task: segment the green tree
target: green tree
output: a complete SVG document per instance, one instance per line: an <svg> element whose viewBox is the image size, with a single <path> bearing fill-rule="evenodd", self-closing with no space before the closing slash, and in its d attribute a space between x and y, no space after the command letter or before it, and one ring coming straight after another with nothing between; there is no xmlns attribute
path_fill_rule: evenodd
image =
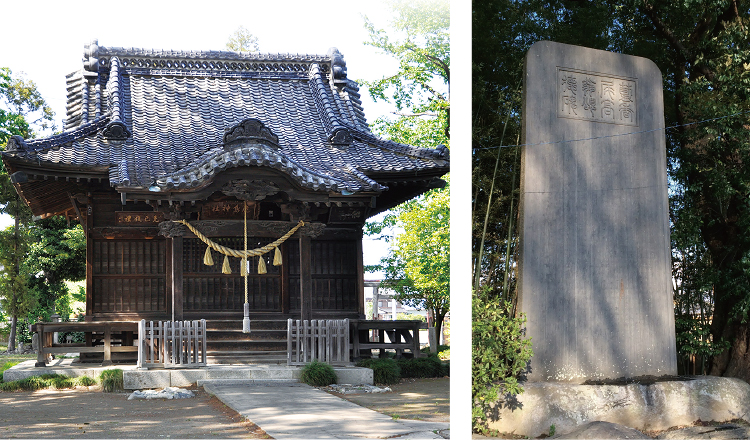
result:
<svg viewBox="0 0 750 440"><path fill-rule="evenodd" d="M86 238L80 225L68 226L66 219L58 216L38 221L33 226L29 232L33 239L29 245L23 264L25 272L29 274L28 286L33 292L39 303L39 309L49 314L54 310L59 312L55 306L60 300L67 297L69 293L65 281L79 281L85 279L86 274L85 270Z"/></svg>
<svg viewBox="0 0 750 440"><path fill-rule="evenodd" d="M0 249L3 254L0 258L3 262L3 281L0 287L0 294L7 302L9 309L5 309L11 315L11 326L8 348L9 352L15 349L16 328L20 312L35 300L26 297L28 292L26 285L27 274L21 269L27 235L21 229L30 221L31 213L20 198L12 185L4 164L0 161L0 213L11 215L14 219L13 238L10 243L6 242ZM54 113L41 96L33 82L20 77L14 77L10 69L3 67L0 71L0 147L4 148L11 136L17 135L26 138L35 137L41 130L54 129L53 119Z"/></svg>
<svg viewBox="0 0 750 440"><path fill-rule="evenodd" d="M8 344L8 351L14 351L17 335L17 325L19 318L23 317L36 308L38 304L37 296L28 287L29 274L20 263L26 254L30 242L29 231L25 224L21 223L20 225L12 226L0 231L0 272L0 303L5 313L11 318L11 323Z"/></svg>
<svg viewBox="0 0 750 440"><path fill-rule="evenodd" d="M482 283L500 292L508 271L512 280L513 253L506 250L515 243L513 201L517 202L513 175L518 163L512 148L497 147L517 143L521 110L518 94L523 56L532 43L545 39L646 57L656 62L663 75L666 126L679 125L678 129L666 131L669 167L677 330L681 353L700 353L709 359L709 373L750 378L750 366L741 354L750 340L747 318L750 309L749 256L750 249L748 152L750 51L748 36L750 2L738 0L700 0L687 2L643 0L588 2L520 0L490 0L474 3L473 15L474 223L475 270L480 272ZM490 212L487 233L482 234L484 213ZM485 241L485 255L478 259L480 243Z"/></svg>
<svg viewBox="0 0 750 440"><path fill-rule="evenodd" d="M430 311L435 320L436 332L440 334L443 321L450 308L450 270L449 187L434 190L400 205L385 216L382 222L370 225L370 232L381 233L386 227L400 231L393 238L389 237L390 247L388 255L382 258L378 269L383 270L385 274L384 285L395 291L395 299L405 305Z"/></svg>
<svg viewBox="0 0 750 440"><path fill-rule="evenodd" d="M387 30L377 27L365 17L365 26L370 36L368 44L397 59L399 63L396 73L375 81L362 81L375 101L384 100L396 107L391 117L379 117L373 125L373 131L396 142L425 147L449 144L450 79L449 2L445 0L422 0L409 2L401 0L388 3L395 15ZM385 215L382 221L367 223L366 234L379 236L391 243L389 253L377 268L385 272L385 284L396 292L396 299L404 304L429 310L435 318L435 326L439 334L445 316L449 309L449 188L433 190L401 205Z"/></svg>
<svg viewBox="0 0 750 440"><path fill-rule="evenodd" d="M243 26L239 26L237 30L229 37L229 40L226 45L226 48L232 51L239 52L258 52L259 50L258 38L255 36L247 29Z"/></svg>
<svg viewBox="0 0 750 440"><path fill-rule="evenodd" d="M378 28L365 16L365 26L370 36L370 41L365 43L397 59L399 63L398 70L391 75L375 81L359 81L369 89L370 96L376 101L382 100L393 104L396 109L393 114L396 118L380 117L375 122L374 127L380 134L411 145L431 145L446 144L449 136L450 90L450 10L448 0L427 0L407 1L402 0L387 2L395 14L389 29Z"/></svg>
<svg viewBox="0 0 750 440"><path fill-rule="evenodd" d="M622 14L634 13L634 19L621 29L623 34L637 33L641 37L622 47L650 58L660 67L665 78L665 102L667 125L679 124L680 128L667 135L671 177L674 183L673 210L673 241L682 247L692 242L699 264L680 267L691 269L680 278L681 285L698 287L681 293L701 293L698 306L708 305L705 316L711 316L710 333L704 353L712 356L709 373L750 379L750 364L744 355L750 336L747 320L750 307L750 237L750 170L746 165L750 159L750 143L748 139L750 99L750 1L702 1L693 3L640 1L627 3ZM692 324L681 332L687 342L695 342L697 337L689 337ZM704 123L694 123L728 115L736 115ZM690 299L683 295L677 299L684 303ZM678 253L682 258L691 254ZM705 328L705 318L700 327ZM690 350L690 344L682 344Z"/></svg>

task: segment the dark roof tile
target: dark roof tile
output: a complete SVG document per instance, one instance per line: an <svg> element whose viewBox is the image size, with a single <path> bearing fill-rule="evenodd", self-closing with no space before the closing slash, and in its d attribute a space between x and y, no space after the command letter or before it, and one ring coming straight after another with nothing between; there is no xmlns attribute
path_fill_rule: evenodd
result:
<svg viewBox="0 0 750 440"><path fill-rule="evenodd" d="M156 185L165 190L190 188L211 179L217 172L239 166L269 166L286 173L303 187L319 191L380 191L388 189L367 174L400 173L410 177L421 173L429 178L448 172L449 156L446 148L430 149L399 144L376 137L369 130L362 108L357 84L346 78L346 66L337 50L322 55L234 53L217 51L188 52L100 47L95 43L87 47L84 69L67 76L68 116L63 134L40 140L12 139L4 155L41 163L73 165L81 167L108 167L111 186L147 188ZM253 139L225 145L224 132L250 118L257 120L277 138L277 142ZM331 81L331 71L337 76Z"/></svg>

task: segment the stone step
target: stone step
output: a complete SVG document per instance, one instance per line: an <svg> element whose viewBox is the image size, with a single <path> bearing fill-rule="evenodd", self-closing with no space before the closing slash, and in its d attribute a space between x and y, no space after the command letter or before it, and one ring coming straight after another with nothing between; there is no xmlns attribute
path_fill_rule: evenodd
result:
<svg viewBox="0 0 750 440"><path fill-rule="evenodd" d="M235 330L242 331L242 319L237 320L207 320L206 325L208 331ZM287 323L286 319L272 320L251 320L251 330L281 330L286 331L287 327Z"/></svg>
<svg viewBox="0 0 750 440"><path fill-rule="evenodd" d="M217 385L230 385L234 386L253 385L257 385L261 384L266 385L280 384L299 383L299 379L205 379L203 380L197 380L196 386Z"/></svg>
<svg viewBox="0 0 750 440"><path fill-rule="evenodd" d="M273 340L263 341L209 341L207 343L207 352L246 351L286 351L287 347L286 341Z"/></svg>
<svg viewBox="0 0 750 440"><path fill-rule="evenodd" d="M252 329L250 333L243 333L241 329L236 330L207 330L207 336L209 341L214 340L259 340L257 339L269 340L273 339L278 340L286 340L287 336L287 330L267 329Z"/></svg>
<svg viewBox="0 0 750 440"><path fill-rule="evenodd" d="M211 356L207 357L207 364L212 365L286 365L287 361L286 354L282 355L258 355L238 357L215 357Z"/></svg>

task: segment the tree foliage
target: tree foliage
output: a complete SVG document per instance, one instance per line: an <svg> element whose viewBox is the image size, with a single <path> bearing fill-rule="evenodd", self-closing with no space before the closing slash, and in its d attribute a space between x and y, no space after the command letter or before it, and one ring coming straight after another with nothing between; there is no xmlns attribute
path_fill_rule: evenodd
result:
<svg viewBox="0 0 750 440"><path fill-rule="evenodd" d="M23 260L28 251L28 246L31 241L29 228L22 224L17 228L12 226L0 231L0 272L0 304L3 310L8 316L17 318L24 316L36 308L38 303L37 297L30 290L28 285L30 274L27 267L17 267L19 261ZM9 341L9 346L13 341Z"/></svg>
<svg viewBox="0 0 750 440"><path fill-rule="evenodd" d="M472 398L474 403L472 413L473 428L481 432L487 431L487 419L492 407L496 404L505 405L510 398L504 396L514 396L524 391L519 382L532 355L531 340L526 338L523 329L525 317L514 317L512 312L513 306L510 302L498 302L496 298L487 291L473 294L472 315Z"/></svg>
<svg viewBox="0 0 750 440"><path fill-rule="evenodd" d="M85 277L85 239L80 226L71 229L64 219L54 218L32 223L30 212L14 188L4 167L0 161L0 212L14 217L14 225L0 233L0 301L5 311L11 318L9 350L14 350L17 320L29 316L34 320L39 316L48 317L57 301L66 294L65 280L79 280ZM52 111L40 94L34 83L20 76L14 76L9 68L0 68L0 146L4 147L12 135L29 139L54 128Z"/></svg>
<svg viewBox="0 0 750 440"><path fill-rule="evenodd" d="M450 56L449 35L449 2L444 0L410 2L400 1L389 3L395 13L389 30L379 29L365 17L365 25L371 35L368 44L396 58L400 64L396 73L379 80L365 83L373 99L386 101L395 106L394 117L379 117L373 125L373 131L396 142L425 147L450 144L448 136ZM429 310L434 316L438 334L450 306L449 273L449 187L433 190L401 205L386 214L382 220L368 223L365 230L368 235L380 236L391 244L388 254L376 269L384 270L386 286L394 290L398 301L411 306Z"/></svg>
<svg viewBox="0 0 750 440"><path fill-rule="evenodd" d="M237 30L232 34L231 34L227 43L226 42L226 49L237 52L258 52L259 50L258 38L255 36L247 29L243 26L239 26Z"/></svg>
<svg viewBox="0 0 750 440"><path fill-rule="evenodd" d="M86 274L85 269L86 239L80 224L69 228L66 220L61 217L53 217L35 223L29 232L33 240L28 246L28 250L22 265L25 273L29 274L28 285L39 302L40 313L45 316L49 314L54 310L59 312L55 306L61 298L65 297L69 294L65 281L79 281L85 279Z"/></svg>
<svg viewBox="0 0 750 440"><path fill-rule="evenodd" d="M385 216L382 222L370 224L370 233L380 233L387 228L401 230L395 237L388 237L390 247L388 255L382 258L379 268L385 272L384 284L396 292L395 297L398 301L412 307L426 309L433 313L438 334L445 316L450 308L450 270L449 187L437 190L433 190L417 198L400 205Z"/></svg>
<svg viewBox="0 0 750 440"><path fill-rule="evenodd" d="M376 101L380 100L392 103L396 108L394 114L398 118L380 118L374 123L382 135L396 136L405 141L419 140L430 146L438 145L427 142L448 143L444 140L449 137L450 84L450 9L448 0L423 0L411 1L400 0L388 2L395 15L388 30L379 28L365 17L365 25L371 40L365 44L375 47L398 60L398 70L391 75L375 81L359 81L369 89L370 96ZM425 133L426 137L418 137L411 133ZM445 137L440 138L439 129Z"/></svg>
<svg viewBox="0 0 750 440"><path fill-rule="evenodd" d="M473 4L473 142L474 262L482 284L499 293L506 274L513 280L515 263L513 251L517 236L511 204L518 201L515 148L497 148L517 143L521 114L519 91L524 53L538 40L550 40L645 57L655 62L663 74L666 125L680 128L666 131L672 229L673 270L679 351L685 355L702 355L711 374L750 376L747 362L739 356L750 337L746 322L750 303L749 262L750 242L750 182L748 128L750 124L750 48L749 33L750 1L720 0L669 1L643 0L588 2L553 0L490 0ZM485 212L491 213L486 234L481 234ZM485 255L479 260L478 252L482 238L487 243Z"/></svg>

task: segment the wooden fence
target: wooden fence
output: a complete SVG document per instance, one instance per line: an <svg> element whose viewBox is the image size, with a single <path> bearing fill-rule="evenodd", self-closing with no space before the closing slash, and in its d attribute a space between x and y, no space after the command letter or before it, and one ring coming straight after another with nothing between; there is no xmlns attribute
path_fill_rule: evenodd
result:
<svg viewBox="0 0 750 440"><path fill-rule="evenodd" d="M206 348L207 344L206 335L206 321L203 319L199 321L162 321L156 322L143 320L139 323L138 360L137 364L138 368L159 367L173 368L178 367L197 367L206 366Z"/></svg>
<svg viewBox="0 0 750 440"><path fill-rule="evenodd" d="M315 360L333 365L348 365L350 361L349 320L298 320L288 319L287 350L287 365L303 365Z"/></svg>

